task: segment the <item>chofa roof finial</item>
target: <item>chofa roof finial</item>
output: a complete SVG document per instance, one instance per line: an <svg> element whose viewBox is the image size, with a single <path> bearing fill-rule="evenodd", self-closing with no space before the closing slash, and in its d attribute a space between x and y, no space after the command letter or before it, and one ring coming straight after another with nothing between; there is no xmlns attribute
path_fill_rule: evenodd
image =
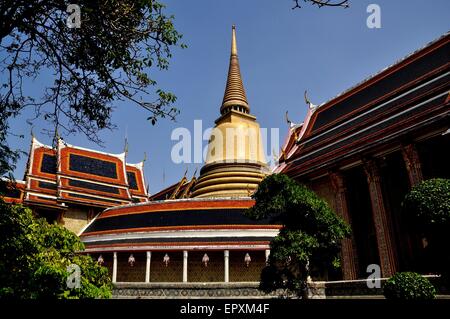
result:
<svg viewBox="0 0 450 319"><path fill-rule="evenodd" d="M310 104L310 102L307 96L307 90L304 91L304 96L305 102L306 104Z"/></svg>
<svg viewBox="0 0 450 319"><path fill-rule="evenodd" d="M311 102L308 97L307 94L307 90L305 90L304 95L305 103L310 107L308 108L313 109L318 105L316 105L312 103Z"/></svg>

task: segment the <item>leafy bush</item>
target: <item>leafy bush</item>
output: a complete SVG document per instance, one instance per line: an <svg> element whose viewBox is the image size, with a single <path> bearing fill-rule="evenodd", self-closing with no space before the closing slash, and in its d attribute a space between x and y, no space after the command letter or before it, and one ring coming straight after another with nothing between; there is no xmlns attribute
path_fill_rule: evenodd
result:
<svg viewBox="0 0 450 319"><path fill-rule="evenodd" d="M110 298L112 285L109 277L107 268L100 266L89 256L78 253L84 249L84 245L75 234L59 225L51 225L41 218L34 218L30 209L23 206L6 204L0 198L0 232L2 236L0 243L0 298L26 299L59 298L67 299L82 298ZM70 275L67 267L73 264L79 265L81 274L79 288L68 289L67 280Z"/></svg>
<svg viewBox="0 0 450 319"><path fill-rule="evenodd" d="M435 299L436 291L434 287L427 278L423 277L417 273L411 272L398 272L386 282L384 286L384 295L387 299L400 300L424 300Z"/></svg>
<svg viewBox="0 0 450 319"><path fill-rule="evenodd" d="M423 228L439 228L450 225L450 179L435 178L437 179L430 179L422 182L417 185L407 194L403 203L403 208L406 213L413 215L413 218L416 224Z"/></svg>
<svg viewBox="0 0 450 319"><path fill-rule="evenodd" d="M281 288L285 288L306 298L305 292L307 276L313 272L322 273L333 267L338 268L340 265L339 256L341 240L350 235L350 227L339 217L335 213L328 204L305 186L298 183L284 174L272 174L264 179L253 196L256 204L246 212L247 216L257 220L266 219L273 223L282 225L280 232L271 242L271 251L269 259L269 265L262 271L260 289L268 292Z"/></svg>
<svg viewBox="0 0 450 319"><path fill-rule="evenodd" d="M411 230L417 232L421 237L425 238L428 244L424 249L422 254L417 259L418 270L422 271L438 273L442 275L442 281L444 286L450 287L450 254L445 254L450 244L450 234L448 230L450 229L450 179L435 178L424 181L415 186L406 196L403 203L404 214L410 216L409 224L413 227Z"/></svg>

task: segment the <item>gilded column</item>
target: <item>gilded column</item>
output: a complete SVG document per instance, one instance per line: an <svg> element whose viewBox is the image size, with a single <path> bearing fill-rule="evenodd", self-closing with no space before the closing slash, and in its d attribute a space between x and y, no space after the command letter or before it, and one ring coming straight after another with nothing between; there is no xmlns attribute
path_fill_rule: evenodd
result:
<svg viewBox="0 0 450 319"><path fill-rule="evenodd" d="M391 277L397 271L397 263L395 255L395 251L392 233L392 224L385 207L383 199L380 174L378 166L374 160L369 160L364 162L364 169L368 183L372 209L373 220L375 227L377 242L379 256L380 258L382 274L383 277Z"/></svg>
<svg viewBox="0 0 450 319"><path fill-rule="evenodd" d="M225 250L224 253L224 282L228 283L229 281L229 250Z"/></svg>
<svg viewBox="0 0 450 319"><path fill-rule="evenodd" d="M117 252L114 252L113 255L113 267L112 282L115 283L116 283L117 279Z"/></svg>
<svg viewBox="0 0 450 319"><path fill-rule="evenodd" d="M357 263L357 259L356 248L353 233L350 238L346 238L342 240L341 252L342 258L342 264L343 280L354 280L358 278ZM329 174L335 196L335 208L338 215L349 225L353 228L351 220L348 209L347 200L346 190L343 175L339 172L331 172Z"/></svg>
<svg viewBox="0 0 450 319"><path fill-rule="evenodd" d="M188 280L188 269L187 271L188 263L188 251L183 251L183 282L187 282Z"/></svg>
<svg viewBox="0 0 450 319"><path fill-rule="evenodd" d="M145 278L145 282L148 283L150 282L150 273L151 257L151 253L152 252L148 251L146 253L146 269Z"/></svg>
<svg viewBox="0 0 450 319"><path fill-rule="evenodd" d="M414 144L409 144L402 147L402 154L405 164L411 188L417 184L423 180L421 165L418 153L416 148Z"/></svg>

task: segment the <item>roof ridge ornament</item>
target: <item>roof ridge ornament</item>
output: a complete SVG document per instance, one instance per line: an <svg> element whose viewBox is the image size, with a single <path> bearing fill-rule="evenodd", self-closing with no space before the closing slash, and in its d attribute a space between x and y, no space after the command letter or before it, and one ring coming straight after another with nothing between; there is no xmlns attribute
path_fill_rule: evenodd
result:
<svg viewBox="0 0 450 319"><path fill-rule="evenodd" d="M290 129L297 125L297 124L293 122L289 119L288 112L287 110L285 113L285 118L288 125Z"/></svg>
<svg viewBox="0 0 450 319"><path fill-rule="evenodd" d="M319 105L316 105L312 103L311 102L308 97L307 94L307 90L305 90L304 95L305 102L307 105L308 103L309 109L314 109Z"/></svg>
<svg viewBox="0 0 450 319"><path fill-rule="evenodd" d="M288 125L291 126L292 124L292 120L291 122L288 116L288 111L286 111L285 114L285 118Z"/></svg>
<svg viewBox="0 0 450 319"><path fill-rule="evenodd" d="M126 136L125 138L124 145L124 150L125 156L128 156L129 148L128 140Z"/></svg>

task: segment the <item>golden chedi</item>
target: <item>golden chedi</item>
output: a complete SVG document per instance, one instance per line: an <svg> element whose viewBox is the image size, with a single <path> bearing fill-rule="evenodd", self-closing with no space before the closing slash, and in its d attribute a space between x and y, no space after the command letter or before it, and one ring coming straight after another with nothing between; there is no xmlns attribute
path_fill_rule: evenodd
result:
<svg viewBox="0 0 450 319"><path fill-rule="evenodd" d="M236 41L236 31L233 25L232 30L232 40L230 61L228 75L224 97L220 110L221 116L217 119L209 141L205 165L201 169L200 175L191 197L245 197L254 192L260 182L269 172L263 149L263 143L260 132L260 128L255 116L251 115L240 72Z"/></svg>

